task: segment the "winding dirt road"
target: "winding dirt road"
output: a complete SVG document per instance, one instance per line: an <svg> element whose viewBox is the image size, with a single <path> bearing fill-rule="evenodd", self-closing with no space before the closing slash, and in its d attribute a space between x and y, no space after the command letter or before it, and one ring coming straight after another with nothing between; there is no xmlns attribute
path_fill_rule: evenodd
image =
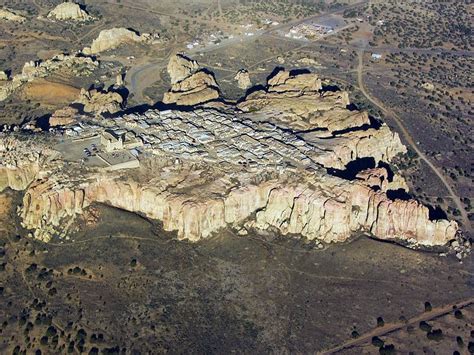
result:
<svg viewBox="0 0 474 355"><path fill-rule="evenodd" d="M357 78L359 89L368 100L382 111L386 115L392 118L406 142L417 154L424 163L433 171L443 184L454 202L461 215L464 229L469 232L473 231L466 211L459 197L456 193L440 170L431 162L418 146L408 130L405 127L401 118L393 111L387 108L376 98L370 95L364 85L363 78L363 68L364 50L359 50L358 57Z"/></svg>

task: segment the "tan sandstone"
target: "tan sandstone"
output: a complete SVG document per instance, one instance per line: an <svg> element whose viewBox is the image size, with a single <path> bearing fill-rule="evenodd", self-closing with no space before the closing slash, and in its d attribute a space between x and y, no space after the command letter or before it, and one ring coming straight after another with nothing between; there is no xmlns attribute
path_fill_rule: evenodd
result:
<svg viewBox="0 0 474 355"><path fill-rule="evenodd" d="M80 97L76 102L84 105L83 112L90 113L97 113L95 114L108 113L113 114L121 110L123 105L124 101L122 97L119 93L115 92L105 92L98 90L93 89L91 90L81 89Z"/></svg>
<svg viewBox="0 0 474 355"><path fill-rule="evenodd" d="M96 54L112 49L116 48L124 44L141 43L151 40L151 36L147 34L140 35L133 31L125 28L113 28L111 29L101 31L99 35L92 43L91 48L85 48L84 51L87 54Z"/></svg>
<svg viewBox="0 0 474 355"><path fill-rule="evenodd" d="M63 20L84 21L90 20L93 18L77 4L72 2L65 2L58 5L48 14L48 18L52 18L58 20Z"/></svg>
<svg viewBox="0 0 474 355"><path fill-rule="evenodd" d="M3 8L4 9L0 9L0 19L6 20L9 21L18 22L22 23L22 22L26 21L26 18L17 14L16 15L13 11Z"/></svg>
<svg viewBox="0 0 474 355"><path fill-rule="evenodd" d="M163 103L168 104L175 104L185 106L192 106L214 100L219 98L219 87L213 75L205 70L199 69L197 62L178 54L169 59L168 70L172 83L171 89L163 95Z"/></svg>
<svg viewBox="0 0 474 355"><path fill-rule="evenodd" d="M246 70L243 69L238 71L234 78L234 80L236 80L240 89L245 90L251 87L252 86L252 82L251 81L250 76L247 70Z"/></svg>

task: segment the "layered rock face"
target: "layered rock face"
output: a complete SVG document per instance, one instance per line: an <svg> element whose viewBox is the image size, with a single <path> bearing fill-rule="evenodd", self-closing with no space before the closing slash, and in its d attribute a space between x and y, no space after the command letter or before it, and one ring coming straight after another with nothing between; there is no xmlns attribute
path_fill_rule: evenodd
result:
<svg viewBox="0 0 474 355"><path fill-rule="evenodd" d="M219 98L219 87L213 75L205 70L199 69L197 62L179 54L177 54L170 59L167 69L171 79L172 85L171 89L163 96L163 103L170 104L175 104L185 106L192 106L214 100Z"/></svg>
<svg viewBox="0 0 474 355"><path fill-rule="evenodd" d="M96 54L112 49L116 48L124 44L138 43L142 43L150 40L151 36L147 34L140 35L133 31L125 28L114 28L110 29L101 31L99 35L92 43L91 48L84 48L84 53L89 54Z"/></svg>
<svg viewBox="0 0 474 355"><path fill-rule="evenodd" d="M0 19L1 19L14 22L18 22L22 23L22 22L26 21L26 18L22 16L15 14L14 12L4 8L2 9L0 9Z"/></svg>
<svg viewBox="0 0 474 355"><path fill-rule="evenodd" d="M58 5L48 14L48 18L52 18L58 20L63 20L84 21L91 20L92 18L88 13L81 8L78 4L70 2L66 2Z"/></svg>
<svg viewBox="0 0 474 355"><path fill-rule="evenodd" d="M261 229L273 228L283 234L300 234L309 239L317 239L328 243L345 241L357 232L368 232L382 240L402 240L410 244L430 246L443 245L455 238L458 228L456 223L444 220L430 221L428 209L415 201L389 200L384 192L379 192L359 182L350 182L327 176L315 185L309 183L284 185L279 180L269 180L257 185L233 188L228 194L222 193L212 197L202 197L196 189L186 194L139 184L133 181L114 181L105 179L74 189L62 188L50 181L40 182L30 187L24 197L22 215L25 226L37 229L37 237L48 241L50 232L63 225L64 221L82 213L84 208L96 201L134 212L140 212L148 217L162 221L164 230L177 232L178 238L196 241L207 237L228 225L238 226L246 222L246 226Z"/></svg>
<svg viewBox="0 0 474 355"><path fill-rule="evenodd" d="M199 69L199 65L196 61L189 58L181 54L177 54L173 56L172 55L169 61L167 67L167 71L170 76L171 84L175 84L179 82L188 77Z"/></svg>
<svg viewBox="0 0 474 355"><path fill-rule="evenodd" d="M99 114L104 113L108 113L112 114L120 111L122 107L124 101L122 97L119 93L115 92L104 92L97 90L88 90L82 89L79 99L76 102L84 105L83 112L90 113L94 113Z"/></svg>

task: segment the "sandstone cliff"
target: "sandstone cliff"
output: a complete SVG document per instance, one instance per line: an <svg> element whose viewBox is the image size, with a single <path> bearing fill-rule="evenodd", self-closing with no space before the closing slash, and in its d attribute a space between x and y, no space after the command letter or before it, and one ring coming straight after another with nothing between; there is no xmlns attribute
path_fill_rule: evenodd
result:
<svg viewBox="0 0 474 355"><path fill-rule="evenodd" d="M242 69L237 72L234 78L234 80L236 80L240 89L245 90L251 87L252 85L249 74L247 70Z"/></svg>
<svg viewBox="0 0 474 355"><path fill-rule="evenodd" d="M389 200L384 192L376 191L362 183L345 181L334 177L327 177L316 184L301 184L281 185L280 181L270 180L260 184L234 188L227 194L204 199L199 195L175 193L150 186L143 186L133 181L114 181L106 179L74 189L60 188L50 181L37 182L28 189L24 197L22 215L24 226L38 230L37 236L45 240L49 239L48 233L59 227L68 219L82 213L84 208L94 202L99 202L134 212L139 212L150 218L162 220L164 230L177 232L178 238L194 241L207 237L228 225L240 225L247 221L246 226L261 229L274 228L283 234L300 234L309 239L317 239L328 243L346 241L356 232L369 232L379 239L404 241L409 244L430 246L443 245L454 239L458 228L456 223L444 220L430 221L428 209L415 201Z"/></svg>
<svg viewBox="0 0 474 355"><path fill-rule="evenodd" d="M430 220L429 209L414 200L389 199L389 190L408 189L402 177L390 175L385 169L380 167L358 172L352 181L332 175L331 168L342 169L359 158L371 158L375 163L392 161L393 157L406 151L398 136L384 124L372 125L366 113L348 109L349 101L347 93L340 91L325 91L316 75L307 73L295 75L289 72L279 72L269 80L266 89L251 94L236 107L231 105L207 105L181 110L150 110L108 119L89 117L90 121L100 130L111 128L132 138L140 131L144 144L133 169L117 170L84 165L84 160L64 162L57 152L48 148L55 145L61 139L53 135L45 137L45 143L26 142L21 135L8 137L0 146L0 186L25 190L20 216L24 227L33 230L36 238L47 241L53 236L65 237L75 222L91 204L97 202L134 212L162 221L164 230L176 232L179 239L198 241L228 226L237 228L273 229L282 234L295 234L329 243L345 241L356 233L368 233L380 239L397 241L410 245L444 245L457 236L458 226L454 221ZM170 67L173 84L166 96L169 101L184 105L201 103L219 92L214 77L188 58L178 56ZM84 93L88 103L95 97L94 93ZM301 132L295 128L307 126L311 129Z"/></svg>
<svg viewBox="0 0 474 355"><path fill-rule="evenodd" d="M20 191L26 189L30 183L40 176L40 170L45 160L58 154L45 147L40 147L37 145L30 145L27 141L21 142L14 138L5 136L0 133L0 192L7 188Z"/></svg>

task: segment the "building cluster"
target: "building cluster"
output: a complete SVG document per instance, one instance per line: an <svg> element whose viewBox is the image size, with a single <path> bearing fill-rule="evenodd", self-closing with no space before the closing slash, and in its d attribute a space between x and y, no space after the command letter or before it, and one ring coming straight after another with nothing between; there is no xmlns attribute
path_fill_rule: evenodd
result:
<svg viewBox="0 0 474 355"><path fill-rule="evenodd" d="M290 28L289 32L284 35L287 37L297 39L310 40L314 40L319 38L334 31L332 27L314 23L301 23Z"/></svg>
<svg viewBox="0 0 474 355"><path fill-rule="evenodd" d="M142 114L131 114L107 120L108 124L101 133L100 140L99 156L111 166L118 164L119 168L126 167L136 167L138 161L136 157L142 154L152 154L158 156L168 156L181 160L192 160L214 164L226 163L252 170L270 166L286 170L303 166L307 168L316 166L310 157L315 148L303 140L267 122L247 118L243 115L236 116L235 114L206 109L198 109L190 112L165 110L165 111L152 110ZM113 159L112 153L116 155L121 152L127 152L124 157Z"/></svg>
<svg viewBox="0 0 474 355"><path fill-rule="evenodd" d="M214 33L206 33L198 37L197 37L187 44L186 43L186 48L190 50L192 49L203 48L207 46L218 45L222 42L226 40L233 39L235 35L231 34L227 34L222 31L218 31Z"/></svg>

